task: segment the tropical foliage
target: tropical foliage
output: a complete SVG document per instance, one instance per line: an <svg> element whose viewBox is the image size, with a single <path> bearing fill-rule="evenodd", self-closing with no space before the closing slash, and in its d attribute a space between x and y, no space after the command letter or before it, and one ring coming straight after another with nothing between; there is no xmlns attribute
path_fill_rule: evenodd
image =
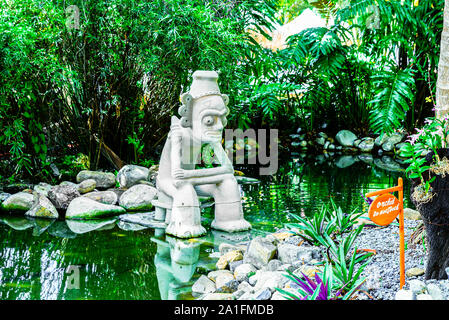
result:
<svg viewBox="0 0 449 320"><path fill-rule="evenodd" d="M293 0L203 1L199 0L111 1L74 1L69 7L60 0L0 0L0 155L6 154L13 165L7 166L2 176L27 176L42 180L50 175L50 165L58 161L58 155L86 154L91 169L108 166L117 169L125 163L147 164L157 158L168 131L169 117L177 112L180 93L188 89L191 73L199 68L219 70L221 90L231 97L229 127L282 127L284 131L294 131L299 125L306 132L315 132L326 126L332 131L350 127L359 134L384 133L403 127L409 130L421 124L433 111L443 0L367 0L343 2ZM306 9L312 9L324 18L325 26L306 29L288 38L285 48L273 51L262 46L255 40L254 35L268 36L275 25L289 22Z"/></svg>
<svg viewBox="0 0 449 320"><path fill-rule="evenodd" d="M251 43L247 30L270 30L274 16L274 1L217 1L181 0L133 1L125 0L103 1L75 1L68 7L60 0L1 0L0 5L0 123L0 153L8 153L13 166L8 174L30 176L41 180L49 175L49 164L57 160L54 155L86 153L91 170L108 166L118 168L125 162L142 163L152 157L156 157L167 133L170 117L178 107L180 93L187 88L192 70L209 69L220 71L221 89L233 98L246 94L244 90L252 91L248 76L258 45Z"/></svg>
<svg viewBox="0 0 449 320"><path fill-rule="evenodd" d="M325 122L328 126L336 129L348 126L363 134L374 133L387 133L402 127L409 129L423 121L424 117L431 115L434 103L436 72L438 62L439 40L442 27L442 15L443 1L426 0L422 1L352 0L345 6L334 4L335 10L330 10L335 16L334 21L328 26L307 29L289 38L287 47L275 55L279 72L265 79L264 88L270 87L272 93L282 97L284 111L289 112L303 128L310 130L318 128ZM280 107L277 103L269 103L275 111ZM263 113L268 116L274 114L263 109ZM272 98L266 93L267 101Z"/></svg>

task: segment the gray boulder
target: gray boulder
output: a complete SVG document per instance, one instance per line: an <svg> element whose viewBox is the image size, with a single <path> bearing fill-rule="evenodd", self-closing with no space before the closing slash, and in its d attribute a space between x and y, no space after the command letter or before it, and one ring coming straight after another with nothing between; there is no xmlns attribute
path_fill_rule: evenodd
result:
<svg viewBox="0 0 449 320"><path fill-rule="evenodd" d="M123 193L119 200L119 204L124 208L129 211L141 211L150 210L152 207L152 200L156 197L157 193L157 189L151 186L143 184L139 184L132 187Z"/></svg>
<svg viewBox="0 0 449 320"><path fill-rule="evenodd" d="M380 136L378 136L375 140L375 145L379 147L380 146L387 141L388 137L388 135L384 134Z"/></svg>
<svg viewBox="0 0 449 320"><path fill-rule="evenodd" d="M215 283L207 277L203 275L201 275L199 279L196 281L192 287L192 291L198 293L203 294L215 292L216 286L215 288Z"/></svg>
<svg viewBox="0 0 449 320"><path fill-rule="evenodd" d="M370 138L364 138L358 146L357 146L361 151L366 153L371 152L374 147L374 139Z"/></svg>
<svg viewBox="0 0 449 320"><path fill-rule="evenodd" d="M114 174L109 172L92 171L88 170L84 170L79 172L76 178L77 183L80 183L85 180L92 179L96 181L96 186L97 188L106 189L115 186L116 182L116 178Z"/></svg>
<svg viewBox="0 0 449 320"><path fill-rule="evenodd" d="M32 194L27 192L20 192L10 196L4 201L2 203L0 207L1 210L6 211L21 211L25 212L29 210L32 206L34 202L34 198Z"/></svg>
<svg viewBox="0 0 449 320"><path fill-rule="evenodd" d="M63 186L67 185L72 186L76 188L79 186L75 183L70 181L63 181L58 185Z"/></svg>
<svg viewBox="0 0 449 320"><path fill-rule="evenodd" d="M388 136L386 141L391 143L391 144L395 145L401 142L404 137L405 136L401 133L395 132Z"/></svg>
<svg viewBox="0 0 449 320"><path fill-rule="evenodd" d="M147 182L148 177L150 170L144 167L136 165L126 165L120 169L117 175L116 179L119 184L121 188L129 188L135 185L143 182Z"/></svg>
<svg viewBox="0 0 449 320"><path fill-rule="evenodd" d="M66 213L66 219L93 219L110 216L120 215L126 213L125 209L121 207L113 205L109 205L100 203L85 197L80 197L73 200L68 207Z"/></svg>
<svg viewBox="0 0 449 320"><path fill-rule="evenodd" d="M33 189L34 191L43 195L46 197L48 196L48 192L50 191L52 187L51 185L46 183L41 182L37 185L35 185Z"/></svg>
<svg viewBox="0 0 449 320"><path fill-rule="evenodd" d="M342 146L349 147L353 146L353 142L357 139L357 136L355 134L348 130L342 130L338 132L335 138Z"/></svg>
<svg viewBox="0 0 449 320"><path fill-rule="evenodd" d="M237 266L237 267L234 272L235 279L240 282L248 280L250 274L254 272L254 274L257 270L254 266L248 263L242 263L241 265Z"/></svg>
<svg viewBox="0 0 449 320"><path fill-rule="evenodd" d="M275 288L283 288L285 284L290 280L283 275L286 273L279 271L274 271L276 272L258 270L254 276L253 276L256 283L254 287L255 291L262 289L269 288L271 292L275 292Z"/></svg>
<svg viewBox="0 0 449 320"><path fill-rule="evenodd" d="M11 194L3 192L0 192L0 204L5 201L5 200L11 196Z"/></svg>
<svg viewBox="0 0 449 320"><path fill-rule="evenodd" d="M93 179L87 179L79 183L78 188L79 193L82 194L88 193L92 191L96 188L96 181Z"/></svg>
<svg viewBox="0 0 449 320"><path fill-rule="evenodd" d="M275 271L279 270L280 267L283 266L283 262L277 259L270 260L266 267L266 270L269 271Z"/></svg>
<svg viewBox="0 0 449 320"><path fill-rule="evenodd" d="M97 191L95 192L90 192L86 194L83 195L83 197L86 197L92 200L105 204L115 205L118 201L118 197L116 193L112 191Z"/></svg>
<svg viewBox="0 0 449 320"><path fill-rule="evenodd" d="M386 142L382 144L382 148L385 152L389 152L393 150L394 148L394 144L389 141L386 141Z"/></svg>
<svg viewBox="0 0 449 320"><path fill-rule="evenodd" d="M35 192L34 197L34 203L32 207L24 214L31 217L44 218L56 219L59 217L57 209L55 207L51 201L46 197L42 194Z"/></svg>
<svg viewBox="0 0 449 320"><path fill-rule="evenodd" d="M254 293L255 300L270 300L272 293L270 289L266 288L264 289L258 290L258 291Z"/></svg>
<svg viewBox="0 0 449 320"><path fill-rule="evenodd" d="M249 244L247 251L244 256L243 263L249 263L260 269L260 268L264 266L272 259L273 259L276 253L276 246L272 244L269 240L261 237L257 237L252 240Z"/></svg>
<svg viewBox="0 0 449 320"><path fill-rule="evenodd" d="M235 280L233 275L224 273L219 275L218 275L215 280L215 285L218 293L219 292L226 293L230 293L237 290L238 286L238 282Z"/></svg>
<svg viewBox="0 0 449 320"><path fill-rule="evenodd" d="M277 249L278 251L278 256L279 260L286 264L293 264L299 261L302 263L307 263L314 259L320 259L321 254L318 248L314 247L297 246L290 244L280 244Z"/></svg>
<svg viewBox="0 0 449 320"><path fill-rule="evenodd" d="M72 200L76 198L80 197L77 186L70 185L61 185L52 187L48 193L48 198L54 205L58 209L67 209Z"/></svg>

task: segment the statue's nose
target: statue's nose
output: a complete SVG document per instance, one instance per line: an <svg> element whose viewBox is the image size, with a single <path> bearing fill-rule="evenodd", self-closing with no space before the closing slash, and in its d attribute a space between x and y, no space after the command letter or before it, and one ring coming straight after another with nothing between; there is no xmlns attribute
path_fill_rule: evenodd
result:
<svg viewBox="0 0 449 320"><path fill-rule="evenodd" d="M216 123L215 127L217 131L218 130L223 130L224 128L222 120L220 117L218 117Z"/></svg>

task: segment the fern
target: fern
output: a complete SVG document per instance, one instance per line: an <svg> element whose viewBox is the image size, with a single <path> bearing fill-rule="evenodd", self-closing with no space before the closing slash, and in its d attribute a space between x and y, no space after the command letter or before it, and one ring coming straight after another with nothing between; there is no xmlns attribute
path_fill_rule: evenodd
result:
<svg viewBox="0 0 449 320"><path fill-rule="evenodd" d="M404 119L414 98L414 91L415 83L413 75L413 70L410 68L402 70L386 70L372 77L376 91L373 99L369 103L375 107L370 113L370 124L373 130L377 133L388 133L399 127Z"/></svg>

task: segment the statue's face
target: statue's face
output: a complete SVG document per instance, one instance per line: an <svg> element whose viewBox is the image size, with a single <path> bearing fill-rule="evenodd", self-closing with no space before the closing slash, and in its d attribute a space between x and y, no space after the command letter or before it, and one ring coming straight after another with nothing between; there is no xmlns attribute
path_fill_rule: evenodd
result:
<svg viewBox="0 0 449 320"><path fill-rule="evenodd" d="M227 109L222 97L218 95L208 96L200 98L194 102L192 118L192 130L194 138L201 141L203 143L214 143L221 142L223 129L226 123L226 115Z"/></svg>

